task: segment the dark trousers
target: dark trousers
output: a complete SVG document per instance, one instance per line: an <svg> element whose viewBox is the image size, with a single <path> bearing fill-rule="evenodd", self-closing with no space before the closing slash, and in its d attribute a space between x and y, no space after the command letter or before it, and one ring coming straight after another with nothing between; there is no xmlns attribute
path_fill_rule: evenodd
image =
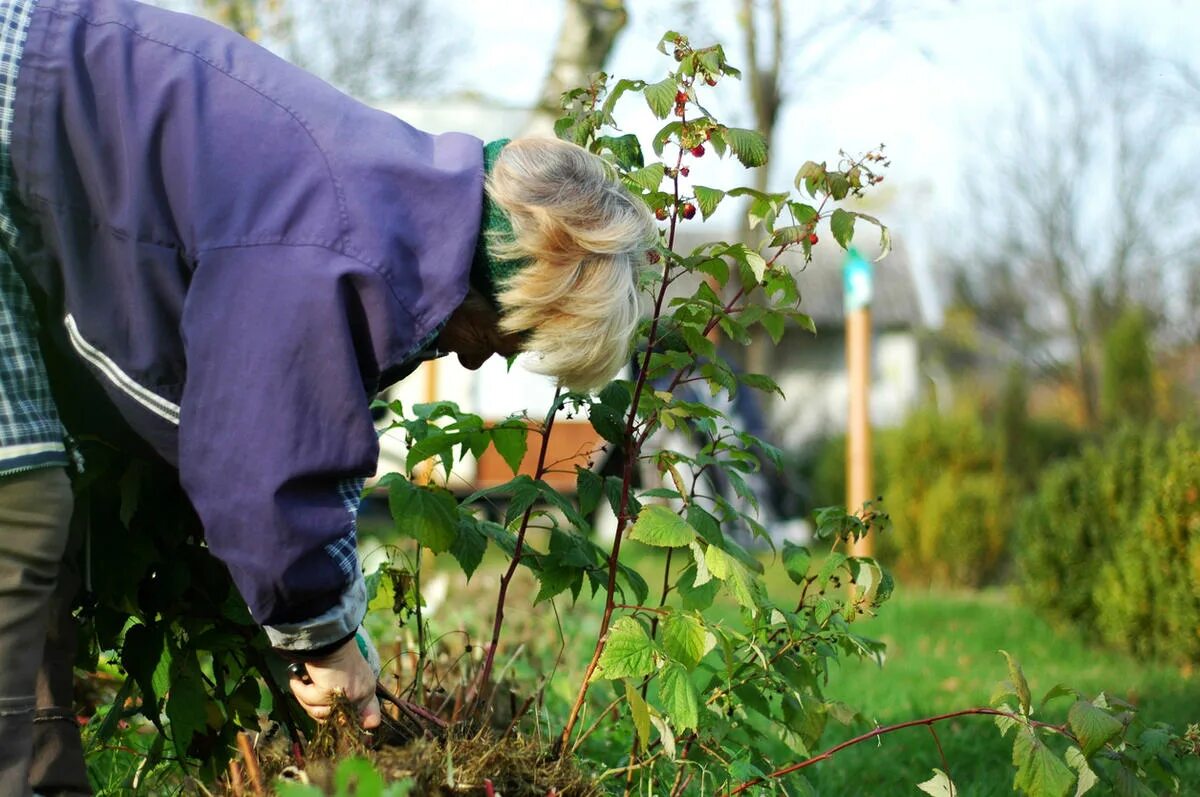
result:
<svg viewBox="0 0 1200 797"><path fill-rule="evenodd" d="M52 597L60 562L67 544L72 504L71 486L62 468L48 468L0 478L0 794L17 796L30 794L29 775L33 746L35 696L45 645Z"/></svg>
<svg viewBox="0 0 1200 797"><path fill-rule="evenodd" d="M86 533L87 513L77 511L72 518L67 548L50 602L50 616L41 666L38 672L35 691L36 705L33 722L33 752L30 771L30 781L36 793L48 795L64 793L75 795L91 794L74 703L74 663L77 649L78 625L71 612L81 583L79 551Z"/></svg>

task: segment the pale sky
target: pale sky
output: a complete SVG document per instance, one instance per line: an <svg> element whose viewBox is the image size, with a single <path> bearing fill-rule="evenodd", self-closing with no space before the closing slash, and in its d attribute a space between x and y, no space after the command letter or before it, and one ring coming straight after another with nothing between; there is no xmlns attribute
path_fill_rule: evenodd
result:
<svg viewBox="0 0 1200 797"><path fill-rule="evenodd" d="M1078 45L1073 20L1083 18L1103 29L1122 28L1167 58L1181 59L1200 71L1200 0L893 0L895 22L887 29L869 29L810 75L793 74L787 92L797 100L788 105L772 160L773 183L783 189L803 160L835 160L839 147L856 153L886 142L893 164L886 183L892 203L880 211L909 250L918 272L927 321L938 321L937 292L927 266L940 237L956 226L963 182L974 157L980 131L1014 102L1027 83L1023 69L1034 29L1069 51ZM465 3L455 7L461 22L472 31L463 85L520 106L536 98L562 16L560 0L524 0L505 3ZM694 15L680 15L670 0L628 0L630 22L619 40L608 71L619 76L658 80L673 63L653 49L658 38L668 27L692 35L696 44L708 43L715 30L735 66L744 65L733 0L696 2ZM710 108L726 122L747 124L743 86L733 83L721 86ZM642 136L649 136L659 125L633 99L617 109ZM739 177L740 167L722 168L709 158L698 181L715 186ZM802 15L813 3L784 0L789 13Z"/></svg>

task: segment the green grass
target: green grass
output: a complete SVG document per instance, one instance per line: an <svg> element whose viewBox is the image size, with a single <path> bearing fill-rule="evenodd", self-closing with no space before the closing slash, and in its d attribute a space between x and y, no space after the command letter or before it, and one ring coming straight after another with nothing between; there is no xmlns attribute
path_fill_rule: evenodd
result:
<svg viewBox="0 0 1200 797"><path fill-rule="evenodd" d="M1200 722L1200 682L1167 665L1137 660L1093 646L1075 630L1052 627L1027 608L1017 605L1007 592L963 593L899 591L875 619L862 624L862 633L888 642L888 658L882 669L869 662L845 661L831 679L828 694L861 710L882 726L969 707L988 705L995 684L1007 678L1007 667L998 650L1008 650L1023 666L1036 700L1056 683L1063 683L1092 695L1103 689L1136 704L1146 719L1171 723L1181 733L1188 723ZM929 778L934 767L942 767L933 738L926 728L911 728L849 749L811 769L811 780L822 795L917 795L914 784ZM961 797L1012 794L1011 738L1004 740L989 717L969 717L938 724L937 729ZM870 728L865 726L848 730L832 727L821 744L824 748ZM1200 769L1191 761L1182 793L1200 794Z"/></svg>

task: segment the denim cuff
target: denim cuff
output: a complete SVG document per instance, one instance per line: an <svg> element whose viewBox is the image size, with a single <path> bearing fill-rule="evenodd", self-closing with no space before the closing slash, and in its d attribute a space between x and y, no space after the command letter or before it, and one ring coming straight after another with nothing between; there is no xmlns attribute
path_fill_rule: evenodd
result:
<svg viewBox="0 0 1200 797"><path fill-rule="evenodd" d="M263 626L272 646L280 650L301 653L329 646L353 635L365 616L367 603L365 582L359 571L343 593L338 603L326 612L314 618L300 622Z"/></svg>

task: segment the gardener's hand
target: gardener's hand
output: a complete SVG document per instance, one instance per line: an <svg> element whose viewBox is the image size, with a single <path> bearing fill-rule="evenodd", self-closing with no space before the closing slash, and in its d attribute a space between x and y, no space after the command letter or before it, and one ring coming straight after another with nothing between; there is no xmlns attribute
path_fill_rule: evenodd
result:
<svg viewBox="0 0 1200 797"><path fill-rule="evenodd" d="M358 707L361 724L364 729L373 729L381 723L381 710L376 694L377 674L360 649L357 636L366 633L361 630L331 654L321 659L308 661L304 666L310 683L294 675L290 680L291 690L304 710L317 721L323 721L329 717L335 694L342 693L352 705Z"/></svg>

